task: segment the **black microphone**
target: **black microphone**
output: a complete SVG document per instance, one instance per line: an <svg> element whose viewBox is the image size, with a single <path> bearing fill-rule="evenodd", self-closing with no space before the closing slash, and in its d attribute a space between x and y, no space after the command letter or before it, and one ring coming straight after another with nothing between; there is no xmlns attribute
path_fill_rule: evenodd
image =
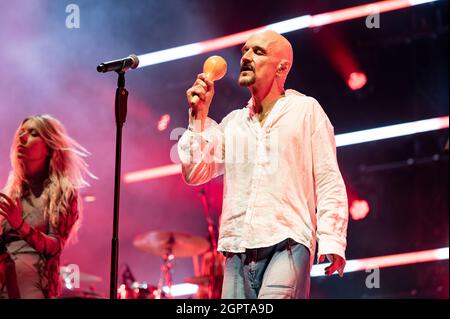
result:
<svg viewBox="0 0 450 319"><path fill-rule="evenodd" d="M139 64L139 60L137 56L133 54L132 54L128 56L128 57L116 60L106 62L102 63L97 66L97 71L105 73L110 71L125 72L130 68L135 69Z"/></svg>

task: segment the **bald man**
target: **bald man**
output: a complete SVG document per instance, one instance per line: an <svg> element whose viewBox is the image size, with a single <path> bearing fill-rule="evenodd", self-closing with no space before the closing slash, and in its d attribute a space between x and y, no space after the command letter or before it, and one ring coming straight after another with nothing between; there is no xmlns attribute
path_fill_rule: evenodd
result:
<svg viewBox="0 0 450 319"><path fill-rule="evenodd" d="M336 160L336 150L333 127L318 101L294 90L284 90L286 79L294 61L292 47L287 39L275 32L267 30L252 35L243 46L239 79L239 84L249 89L252 97L244 108L232 111L218 124L207 116L214 93L214 84L203 74L199 74L194 84L186 93L189 104L189 128L180 139L178 147L185 182L190 185L203 184L224 173L224 194L218 248L226 257L222 294L222 298L308 298L310 287L310 271L313 264L317 241L319 263L327 257L331 264L325 268L325 274L329 276L337 271L342 277L345 264L345 256L348 213L346 189Z"/></svg>

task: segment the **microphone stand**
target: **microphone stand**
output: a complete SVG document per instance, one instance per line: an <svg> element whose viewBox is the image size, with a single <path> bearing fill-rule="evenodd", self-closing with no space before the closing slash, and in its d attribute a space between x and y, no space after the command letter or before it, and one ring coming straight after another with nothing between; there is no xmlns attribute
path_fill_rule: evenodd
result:
<svg viewBox="0 0 450 319"><path fill-rule="evenodd" d="M125 88L125 72L121 71L116 71L118 74L118 78L115 99L115 117L117 130L116 131L116 142L115 165L114 203L113 232L112 238L111 261L110 284L110 299L117 299L118 264L119 240L118 241L119 223L120 186L121 170L122 129L124 123L125 123L127 112L127 104L128 92Z"/></svg>

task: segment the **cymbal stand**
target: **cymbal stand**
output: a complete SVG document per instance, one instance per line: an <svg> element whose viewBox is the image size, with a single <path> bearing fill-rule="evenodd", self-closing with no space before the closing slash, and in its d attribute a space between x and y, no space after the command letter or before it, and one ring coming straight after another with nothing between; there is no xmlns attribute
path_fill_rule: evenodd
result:
<svg viewBox="0 0 450 319"><path fill-rule="evenodd" d="M172 246L174 242L174 238L170 236L169 242L168 240L169 245L166 253L163 258L163 263L161 266L161 274L158 285L156 299L162 299L163 293L164 293L163 288L166 283L168 289L168 293L163 295L167 298L172 298L172 291L171 293L172 285L172 268L175 266L173 261L175 257L172 252Z"/></svg>

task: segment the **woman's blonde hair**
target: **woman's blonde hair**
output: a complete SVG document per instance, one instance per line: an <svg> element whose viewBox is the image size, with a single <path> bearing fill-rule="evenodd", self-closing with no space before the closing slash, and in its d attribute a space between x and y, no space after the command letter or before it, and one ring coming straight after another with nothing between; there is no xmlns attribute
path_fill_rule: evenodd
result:
<svg viewBox="0 0 450 319"><path fill-rule="evenodd" d="M45 203L44 216L49 218L50 223L56 228L60 214L66 214L71 208L71 200L76 196L78 203L78 219L72 230L71 236L72 240L76 240L76 234L81 223L82 217L82 202L77 190L90 185L85 179L87 176L96 178L89 170L87 164L83 158L90 154L86 149L68 135L64 127L60 121L49 115L36 115L25 118L15 133L11 147L10 156L12 169L5 187L4 192L14 201L18 198L24 198L29 191L25 175L24 166L18 157L18 145L20 142L19 136L22 126L28 121L33 121L36 127L36 131L46 144L49 153L48 164L48 178L44 184L44 190L42 194Z"/></svg>

